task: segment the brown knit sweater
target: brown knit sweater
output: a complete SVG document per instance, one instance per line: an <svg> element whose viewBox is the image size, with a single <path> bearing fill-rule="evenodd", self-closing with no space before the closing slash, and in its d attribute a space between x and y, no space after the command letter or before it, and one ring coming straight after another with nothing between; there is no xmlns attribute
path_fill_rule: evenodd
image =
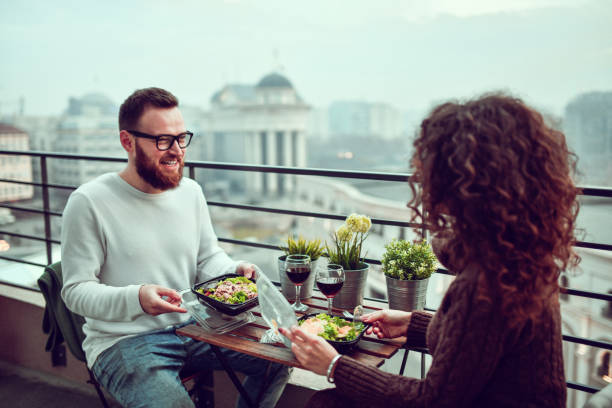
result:
<svg viewBox="0 0 612 408"><path fill-rule="evenodd" d="M460 273L450 286L435 316L422 312L413 312L407 335L409 346L428 346L434 360L425 378L421 380L387 373L344 356L339 360L334 373L336 388L316 393L307 406L314 407L441 407L566 407L566 388L563 363L560 313L558 301L545 312L535 325L528 322L515 329L508 328L504 319L500 317L498 305L476 299L477 271L473 268Z"/></svg>

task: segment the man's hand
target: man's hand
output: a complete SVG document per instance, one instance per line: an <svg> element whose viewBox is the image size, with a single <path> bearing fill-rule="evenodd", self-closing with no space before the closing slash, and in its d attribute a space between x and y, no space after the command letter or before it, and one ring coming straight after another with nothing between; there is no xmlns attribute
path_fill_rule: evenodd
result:
<svg viewBox="0 0 612 408"><path fill-rule="evenodd" d="M139 300L142 308L146 313L154 316L165 313L171 313L175 312L182 313L187 313L186 309L179 307L182 301L180 294L174 290L157 285L151 284L147 284L140 287L139 292Z"/></svg>
<svg viewBox="0 0 612 408"><path fill-rule="evenodd" d="M361 316L364 323L369 323L373 326L367 329L367 334L375 333L380 338L393 338L405 335L411 318L411 313L409 312L394 310L381 310Z"/></svg>
<svg viewBox="0 0 612 408"><path fill-rule="evenodd" d="M240 263L236 268L236 273L245 277L249 279L255 279L257 278L255 270L255 265L248 263Z"/></svg>
<svg viewBox="0 0 612 408"><path fill-rule="evenodd" d="M280 333L287 337L292 343L291 349L297 359L304 368L320 375L326 375L327 370L331 361L338 353L326 340L321 337L307 333L295 325L289 331L283 328L279 328Z"/></svg>

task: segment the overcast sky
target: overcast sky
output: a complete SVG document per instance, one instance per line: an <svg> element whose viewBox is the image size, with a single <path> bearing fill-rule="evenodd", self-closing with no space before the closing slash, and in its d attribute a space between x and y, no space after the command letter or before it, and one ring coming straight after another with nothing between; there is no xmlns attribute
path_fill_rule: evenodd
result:
<svg viewBox="0 0 612 408"><path fill-rule="evenodd" d="M255 83L268 72L280 69L290 79L307 103L322 108L335 100L361 100L387 102L401 109L421 110L438 101L456 97L468 97L488 90L505 89L544 109L560 115L568 101L581 92L612 89L612 0L308 0L207 1L189 0L103 1L83 0L0 0L0 115L15 112L18 99L23 95L27 114L59 114L66 108L68 97L102 91L118 104L135 89L150 86L164 87L176 94L182 103L207 107L211 94L227 83Z"/></svg>

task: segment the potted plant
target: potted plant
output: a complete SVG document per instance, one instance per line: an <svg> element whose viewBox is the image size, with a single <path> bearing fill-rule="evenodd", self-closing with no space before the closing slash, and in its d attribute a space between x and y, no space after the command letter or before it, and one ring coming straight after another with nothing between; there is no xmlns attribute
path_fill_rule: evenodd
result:
<svg viewBox="0 0 612 408"><path fill-rule="evenodd" d="M279 278L281 285L281 289L286 298L293 300L295 299L295 286L287 277L285 271L285 260L288 255L298 254L305 255L309 255L311 259L311 271L310 275L303 285L300 294L300 299L311 298L315 280L315 270L317 261L324 252L325 245L318 239L308 240L300 236L296 239L292 236L288 236L286 240L279 248L285 253L278 258Z"/></svg>
<svg viewBox="0 0 612 408"><path fill-rule="evenodd" d="M345 274L345 280L342 288L333 299L333 306L338 308L347 309L351 309L363 303L363 297L366 284L369 265L364 262L363 248L363 244L371 227L371 219L364 215L352 214L346 218L345 223L338 228L332 236L333 246L329 247L326 242L326 248L330 263L339 264L344 268Z"/></svg>
<svg viewBox="0 0 612 408"><path fill-rule="evenodd" d="M385 252L381 258L382 268L386 278L387 290L390 309L410 311L424 309L429 278L437 268L438 261L430 245L425 240L413 243L405 240L394 240L385 245Z"/></svg>

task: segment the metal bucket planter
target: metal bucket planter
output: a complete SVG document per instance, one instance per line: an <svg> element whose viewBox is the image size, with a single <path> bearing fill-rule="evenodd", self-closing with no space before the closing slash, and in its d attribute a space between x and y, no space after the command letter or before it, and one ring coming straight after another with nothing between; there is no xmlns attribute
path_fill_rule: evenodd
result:
<svg viewBox="0 0 612 408"><path fill-rule="evenodd" d="M355 306L363 304L363 299L368 275L369 265L365 263L361 263L361 269L353 270L345 270L345 280L341 289L333 300L333 307L343 309L348 309L353 310Z"/></svg>
<svg viewBox="0 0 612 408"><path fill-rule="evenodd" d="M386 280L389 308L392 309L407 311L424 310L426 299L427 289L429 278L420 280L404 280L396 279L385 275Z"/></svg>
<svg viewBox="0 0 612 408"><path fill-rule="evenodd" d="M294 283L290 281L285 272L285 262L287 255L283 255L278 258L278 264L279 278L281 285L281 291L286 298L291 301L296 300L296 287ZM308 278L301 287L300 299L306 299L312 297L315 280L317 262L320 260L311 261L311 272Z"/></svg>

